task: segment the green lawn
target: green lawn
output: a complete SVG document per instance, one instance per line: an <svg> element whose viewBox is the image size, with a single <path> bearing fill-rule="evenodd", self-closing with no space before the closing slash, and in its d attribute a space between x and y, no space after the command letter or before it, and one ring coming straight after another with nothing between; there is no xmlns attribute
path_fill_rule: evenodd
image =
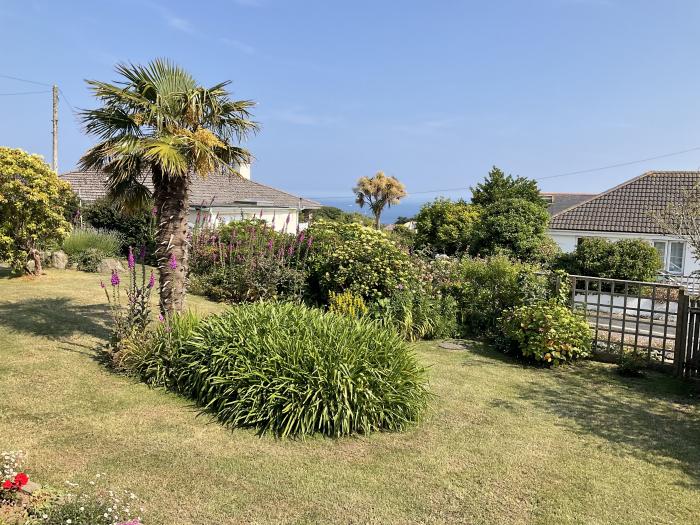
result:
<svg viewBox="0 0 700 525"><path fill-rule="evenodd" d="M52 271L36 281L0 275L0 448L28 450L32 478L60 486L68 479L84 479L98 472L107 472L112 485L127 486L144 498L146 524L295 523L462 523L615 524L700 523L700 407L682 384L658 375L642 381L618 377L611 366L589 362L572 369L546 370L521 366L475 343L467 351L448 351L428 342L417 347L421 361L429 367L431 388L436 395L425 421L409 432L334 440L279 441L244 430L229 431L201 414L188 401L112 373L97 361L95 348L105 340L107 311L98 276L71 271ZM193 297L189 304L202 311L218 310L218 306Z"/></svg>

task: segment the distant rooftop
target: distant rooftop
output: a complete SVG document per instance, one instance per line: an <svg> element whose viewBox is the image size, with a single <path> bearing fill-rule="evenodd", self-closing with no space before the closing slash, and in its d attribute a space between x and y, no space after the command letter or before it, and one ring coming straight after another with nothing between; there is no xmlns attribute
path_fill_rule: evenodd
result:
<svg viewBox="0 0 700 525"><path fill-rule="evenodd" d="M547 192L541 192L542 196L548 204L548 209L550 216L554 215L588 200L596 196L596 194L582 193L569 193Z"/></svg>
<svg viewBox="0 0 700 525"><path fill-rule="evenodd" d="M557 230L570 230L662 234L663 230L653 218L653 213L665 211L669 205L682 203L685 195L700 185L700 171L651 171L643 174L574 206L557 213L551 219L550 228Z"/></svg>
<svg viewBox="0 0 700 525"><path fill-rule="evenodd" d="M311 200L302 198L274 188L239 176L222 173L213 173L205 177L193 177L190 192L190 206L210 206L215 207L238 206L281 207L288 208L315 209L321 207L321 203ZM84 202L92 202L106 195L106 177L105 173L93 171L70 171L59 176L70 183L73 189ZM149 176L144 176L144 185L152 190L152 184Z"/></svg>

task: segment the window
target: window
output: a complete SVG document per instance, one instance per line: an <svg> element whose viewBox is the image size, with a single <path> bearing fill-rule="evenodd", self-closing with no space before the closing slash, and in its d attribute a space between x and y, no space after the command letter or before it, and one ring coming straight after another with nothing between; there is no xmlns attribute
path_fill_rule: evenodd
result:
<svg viewBox="0 0 700 525"><path fill-rule="evenodd" d="M670 246L668 264L668 271L673 273L683 274L683 264L684 260L685 244L682 242L669 242Z"/></svg>
<svg viewBox="0 0 700 525"><path fill-rule="evenodd" d="M666 248L667 244L666 241L653 241L653 245L659 255L662 264L662 268L666 270Z"/></svg>

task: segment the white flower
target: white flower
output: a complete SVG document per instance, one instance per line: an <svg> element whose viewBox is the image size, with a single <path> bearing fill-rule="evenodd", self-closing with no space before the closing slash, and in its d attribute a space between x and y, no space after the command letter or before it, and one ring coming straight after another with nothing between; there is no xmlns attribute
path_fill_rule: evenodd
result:
<svg viewBox="0 0 700 525"><path fill-rule="evenodd" d="M84 507L81 506L79 509L80 511L84 511Z"/></svg>
<svg viewBox="0 0 700 525"><path fill-rule="evenodd" d="M72 520L71 519L67 519L66 522L67 524L71 524L72 522Z"/></svg>

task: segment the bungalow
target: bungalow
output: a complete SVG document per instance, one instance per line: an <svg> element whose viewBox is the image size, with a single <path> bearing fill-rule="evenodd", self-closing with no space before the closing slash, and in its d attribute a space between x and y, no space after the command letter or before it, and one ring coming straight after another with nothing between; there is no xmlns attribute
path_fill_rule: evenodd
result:
<svg viewBox="0 0 700 525"><path fill-rule="evenodd" d="M679 275L687 275L700 269L700 265L686 242L681 238L667 234L654 218L654 214L666 210L669 205L682 203L685 195L700 184L700 171L655 171L645 173L624 183L553 214L550 223L550 234L563 251L572 252L583 237L601 237L613 241L632 238L646 240L656 248L663 263L663 271Z"/></svg>
<svg viewBox="0 0 700 525"><path fill-rule="evenodd" d="M250 179L250 166L242 166L239 170L240 176L223 173L213 173L205 177L194 177L191 184L189 222L193 224L198 213L209 217L212 222L221 222L226 223L233 220L260 218L275 226L279 230L286 229L291 232L295 231L299 225L299 211L321 208L321 204L315 201L296 196L254 181ZM105 173L90 171L72 171L59 176L70 183L73 189L83 203L90 203L107 195ZM150 177L144 176L144 185L152 189Z"/></svg>

